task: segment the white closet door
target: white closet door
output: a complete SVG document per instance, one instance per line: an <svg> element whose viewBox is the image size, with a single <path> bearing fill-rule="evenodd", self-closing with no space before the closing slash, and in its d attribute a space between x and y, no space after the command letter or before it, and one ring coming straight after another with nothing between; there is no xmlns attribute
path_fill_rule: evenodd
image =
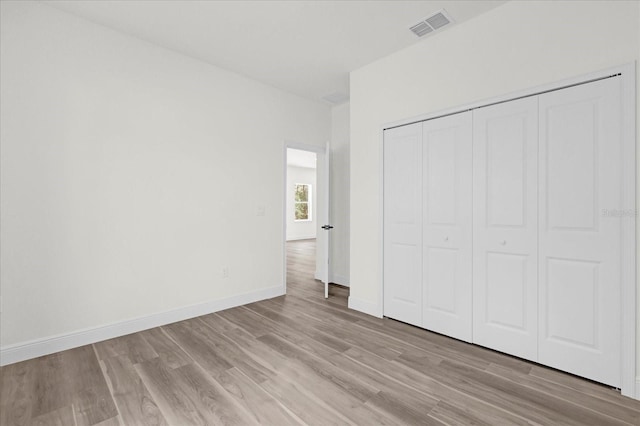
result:
<svg viewBox="0 0 640 426"><path fill-rule="evenodd" d="M621 218L606 213L621 209L621 104L620 81L617 77L545 94L539 97L540 117L540 183L539 320L539 362L616 387L620 387L621 293L620 261L621 257Z"/></svg>
<svg viewBox="0 0 640 426"><path fill-rule="evenodd" d="M423 251L422 264L423 314L422 327L466 341L471 341L472 323L472 272L471 268L472 232L472 194L471 172L472 162L472 116L470 111L423 122L422 182L423 194Z"/></svg>
<svg viewBox="0 0 640 426"><path fill-rule="evenodd" d="M474 192L473 244L474 248L473 329L474 342L504 352L532 360L537 360L537 250L538 225L537 212L538 100L536 96L474 110Z"/></svg>
<svg viewBox="0 0 640 426"><path fill-rule="evenodd" d="M401 321L420 326L422 321L422 261L421 257L422 243L422 193L421 189L422 175L422 127L421 122L384 131L384 285L384 315Z"/></svg>

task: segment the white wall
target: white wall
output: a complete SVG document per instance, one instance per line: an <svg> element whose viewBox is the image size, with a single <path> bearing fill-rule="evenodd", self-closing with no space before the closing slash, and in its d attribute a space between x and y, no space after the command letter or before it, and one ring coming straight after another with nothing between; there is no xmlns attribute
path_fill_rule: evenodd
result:
<svg viewBox="0 0 640 426"><path fill-rule="evenodd" d="M330 137L330 109L223 70L108 29L38 3L1 2L1 213L0 258L2 307L0 335L2 347L103 326L200 303L225 299L283 285L283 148L285 139L322 146ZM221 277L224 266L229 267L229 278ZM265 208L265 216L257 216L259 205Z"/></svg>
<svg viewBox="0 0 640 426"><path fill-rule="evenodd" d="M349 197L349 166L350 162L349 149L350 136L349 131L349 102L332 108L331 166L331 195L330 208L331 224L335 227L331 232L331 274L330 281L342 285L349 286Z"/></svg>
<svg viewBox="0 0 640 426"><path fill-rule="evenodd" d="M317 212L316 208L317 204L316 169L291 166L287 166L287 188L286 195L287 199L286 216L286 237L287 241L293 240L308 239L316 238ZM295 185L300 183L305 184L310 184L312 188L311 194L312 200L311 206L312 208L310 221L295 221L295 212L294 208L295 194Z"/></svg>
<svg viewBox="0 0 640 426"><path fill-rule="evenodd" d="M638 60L640 54L638 2L584 1L513 1L458 26L454 26L419 43L351 73L351 272L351 306L372 312L380 312L381 217L380 212L381 190L380 184L381 128L383 124L545 84Z"/></svg>

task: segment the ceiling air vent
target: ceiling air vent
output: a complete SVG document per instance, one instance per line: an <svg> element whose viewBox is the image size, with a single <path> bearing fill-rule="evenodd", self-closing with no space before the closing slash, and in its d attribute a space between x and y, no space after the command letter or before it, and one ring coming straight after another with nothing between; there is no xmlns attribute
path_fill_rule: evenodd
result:
<svg viewBox="0 0 640 426"><path fill-rule="evenodd" d="M418 23L410 27L410 30L419 37L426 35L440 29L453 22L453 20L444 9L443 9L425 18Z"/></svg>
<svg viewBox="0 0 640 426"><path fill-rule="evenodd" d="M433 29L425 22L420 22L409 29L413 32L418 36L421 37L433 31Z"/></svg>

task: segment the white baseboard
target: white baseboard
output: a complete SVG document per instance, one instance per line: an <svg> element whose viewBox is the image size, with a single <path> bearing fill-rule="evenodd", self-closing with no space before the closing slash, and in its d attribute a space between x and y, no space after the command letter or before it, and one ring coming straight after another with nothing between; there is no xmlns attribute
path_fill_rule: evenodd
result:
<svg viewBox="0 0 640 426"><path fill-rule="evenodd" d="M7 346L0 348L0 366L6 365L73 348L125 335L211 313L250 303L283 295L284 291L283 286L279 286L267 288L248 293L233 296L226 298L184 307L168 311L102 326L80 330L65 334L44 338Z"/></svg>
<svg viewBox="0 0 640 426"><path fill-rule="evenodd" d="M640 378L638 378L636 379L635 390L635 399L640 400Z"/></svg>
<svg viewBox="0 0 640 426"><path fill-rule="evenodd" d="M379 304L374 303L360 299L355 298L350 296L348 300L348 308L376 317L381 318L383 317L382 309Z"/></svg>

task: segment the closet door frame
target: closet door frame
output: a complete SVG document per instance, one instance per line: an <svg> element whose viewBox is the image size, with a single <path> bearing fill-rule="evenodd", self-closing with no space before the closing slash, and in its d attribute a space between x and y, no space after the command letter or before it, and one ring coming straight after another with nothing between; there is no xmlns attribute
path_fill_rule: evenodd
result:
<svg viewBox="0 0 640 426"><path fill-rule="evenodd" d="M411 118L383 124L379 129L379 139L378 148L380 153L379 198L379 268L378 303L366 306L366 312L378 317L383 317L384 261L384 236L383 232L384 216L384 201L383 190L384 174L383 159L384 130L405 125L441 117L495 104L587 83L605 78L617 76L621 79L622 95L622 131L623 171L622 204L620 208L622 219L621 275L622 279L621 305L621 321L622 325L621 336L621 394L629 397L640 399L640 379L636 379L636 365L637 349L636 328L637 296L636 277L637 265L636 232L638 212L636 205L636 62L626 64L555 82L455 107L420 115ZM353 304L349 303L349 308L360 307Z"/></svg>

